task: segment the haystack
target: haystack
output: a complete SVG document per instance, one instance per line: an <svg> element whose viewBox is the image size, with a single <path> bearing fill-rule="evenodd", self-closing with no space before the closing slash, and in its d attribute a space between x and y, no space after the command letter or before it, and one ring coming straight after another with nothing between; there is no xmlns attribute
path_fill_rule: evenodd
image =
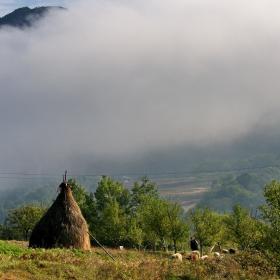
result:
<svg viewBox="0 0 280 280"><path fill-rule="evenodd" d="M72 194L72 190L65 179L60 185L60 192L56 199L41 219L35 226L30 237L29 243L29 247L36 248L74 248L88 250L90 249L90 241L87 224Z"/></svg>

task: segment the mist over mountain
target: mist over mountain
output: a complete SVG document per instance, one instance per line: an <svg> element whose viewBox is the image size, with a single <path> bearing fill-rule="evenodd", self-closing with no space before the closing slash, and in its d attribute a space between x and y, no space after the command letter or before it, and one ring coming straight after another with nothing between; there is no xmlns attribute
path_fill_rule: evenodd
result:
<svg viewBox="0 0 280 280"><path fill-rule="evenodd" d="M280 94L278 49L280 45L278 3L257 1L253 6L240 0L229 3L219 0L210 3L202 0L185 1L177 0L168 4L158 0L151 2L127 1L96 1L82 0L69 2L66 13L60 12L61 8L48 8L41 18L40 8L21 8L0 19L0 57L1 61L0 76L1 91L0 116L1 121L0 170L3 177L11 177L18 173L31 174L54 174L60 176L66 169L70 174L144 174L188 172L192 166L208 158L227 160L235 158L246 158L256 154L280 152L279 105ZM0 185L31 184L34 180L13 181L9 178L1 178ZM13 14L12 26L29 26L33 20L39 18L31 28L12 28L2 23ZM16 20L16 12L22 14Z"/></svg>
<svg viewBox="0 0 280 280"><path fill-rule="evenodd" d="M29 7L25 7L19 8L8 14L0 18L0 27L3 26L10 26L20 28L25 28L30 27L35 24L36 24L37 21L41 19L45 16L50 12L55 11L66 10L65 8L61 7L52 6L48 6L46 7L38 7L31 9Z"/></svg>

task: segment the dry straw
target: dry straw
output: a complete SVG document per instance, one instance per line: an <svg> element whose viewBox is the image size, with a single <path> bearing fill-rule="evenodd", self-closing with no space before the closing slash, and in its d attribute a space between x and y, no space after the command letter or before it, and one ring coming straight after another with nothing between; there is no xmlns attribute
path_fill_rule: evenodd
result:
<svg viewBox="0 0 280 280"><path fill-rule="evenodd" d="M88 250L90 249L90 240L88 232L89 232L87 224L80 210L80 209L73 196L71 187L67 183L66 174L64 180L60 185L60 193L54 202L41 219L35 226L30 237L29 243L29 247L36 248L74 248Z"/></svg>

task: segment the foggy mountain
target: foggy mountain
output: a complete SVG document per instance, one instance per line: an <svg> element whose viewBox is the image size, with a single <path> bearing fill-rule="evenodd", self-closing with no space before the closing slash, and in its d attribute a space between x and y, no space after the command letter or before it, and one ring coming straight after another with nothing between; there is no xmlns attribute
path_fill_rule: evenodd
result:
<svg viewBox="0 0 280 280"><path fill-rule="evenodd" d="M47 13L56 10L65 10L65 8L52 6L47 6L49 7L38 7L31 9L29 7L25 7L19 8L15 10L11 13L4 16L4 17L0 18L0 27L3 26L10 26L19 28L23 28L30 27L35 24L39 20L43 18L43 17L47 15Z"/></svg>
<svg viewBox="0 0 280 280"><path fill-rule="evenodd" d="M11 177L21 178L28 174L28 178L42 174L53 174L59 178L66 169L70 174L147 174L188 172L193 165L208 158L221 159L243 158L262 153L280 153L279 77L279 34L280 20L277 13L280 3L256 1L253 6L239 0L232 3L216 0L210 3L202 0L162 2L158 0L150 2L128 1L95 1L70 1L66 12L60 13L61 8L48 8L42 17L38 9L21 8L0 19L1 68L0 73L0 129L1 133L0 156L0 186L20 184L32 184L33 180L12 180ZM9 24L15 26L29 26L34 18L40 18L32 28L11 28L2 22L14 17Z"/></svg>

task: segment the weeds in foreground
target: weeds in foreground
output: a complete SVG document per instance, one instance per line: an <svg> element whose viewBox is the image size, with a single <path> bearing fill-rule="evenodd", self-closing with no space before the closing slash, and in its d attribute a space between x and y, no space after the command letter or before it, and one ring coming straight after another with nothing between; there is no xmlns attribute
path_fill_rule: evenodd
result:
<svg viewBox="0 0 280 280"><path fill-rule="evenodd" d="M218 259L211 257L205 260L193 261L184 260L182 263L169 260L172 253L164 252L142 252L130 250L118 250L108 249L110 253L117 261L115 262L99 248L94 248L90 251L59 249L43 250L45 249L28 249L19 245L0 241L0 254L1 258L0 265L0 279L7 279L11 280L22 279L42 279L46 280L63 279L85 279L108 280L112 279L125 280L189 280L220 279L261 280L259 279L273 280L277 279L276 270L261 254L249 252L239 252L235 255L226 255L222 258Z"/></svg>

